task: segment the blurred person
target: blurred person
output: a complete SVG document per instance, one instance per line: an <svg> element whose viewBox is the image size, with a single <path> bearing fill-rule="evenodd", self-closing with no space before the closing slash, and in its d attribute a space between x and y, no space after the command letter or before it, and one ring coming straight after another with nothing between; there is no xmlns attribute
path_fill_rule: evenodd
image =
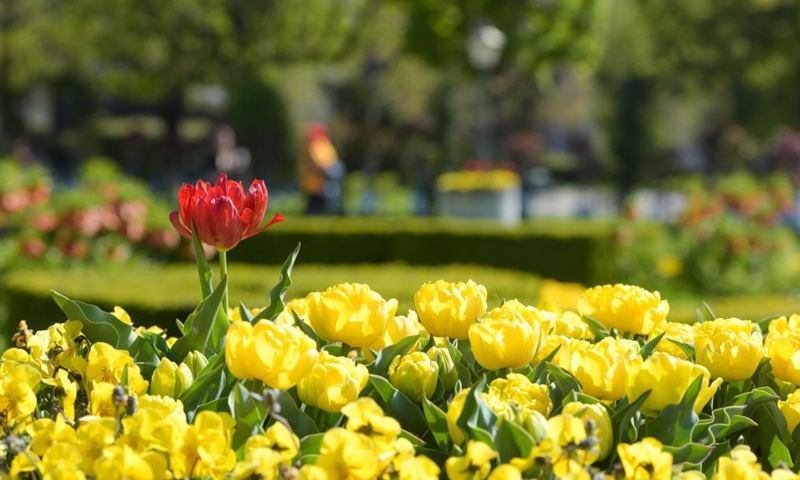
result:
<svg viewBox="0 0 800 480"><path fill-rule="evenodd" d="M315 215L336 212L338 200L341 196L341 189L340 182L344 175L344 166L330 140L327 127L320 123L309 123L306 129L305 146L301 155L299 165L299 171L300 187L307 200L306 214Z"/></svg>
<svg viewBox="0 0 800 480"><path fill-rule="evenodd" d="M251 160L250 152L245 147L237 147L235 131L230 125L222 125L216 129L215 134L216 153L215 160L215 169L217 173L238 174L244 173L249 167Z"/></svg>

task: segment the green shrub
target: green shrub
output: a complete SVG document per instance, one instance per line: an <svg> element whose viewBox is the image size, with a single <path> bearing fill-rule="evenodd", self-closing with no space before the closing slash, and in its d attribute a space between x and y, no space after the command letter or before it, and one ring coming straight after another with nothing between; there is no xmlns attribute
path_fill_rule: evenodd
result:
<svg viewBox="0 0 800 480"><path fill-rule="evenodd" d="M26 319L33 328L44 328L53 322L63 320L63 315L50 298L51 289L77 300L95 304L107 310L119 305L127 310L136 325L174 327L176 318L184 319L200 299L196 268L193 264L173 264L164 266L147 265L109 269L90 268L23 270L11 272L3 278L2 288L8 308L5 332L12 330L19 319ZM385 265L320 265L298 264L292 273L293 283L287 294L288 298L302 297L313 291L318 291L339 283L367 283L386 298L397 298L400 304L399 313L413 308L413 294L422 283L439 279L458 281L472 279L485 285L490 293L490 306L499 306L503 299L517 298L521 301L536 304L540 284L539 277L524 273L470 265L451 265L443 267L413 267L399 264ZM269 291L278 280L279 267L233 264L228 267L231 277L232 306L242 300L249 308L266 306Z"/></svg>
<svg viewBox="0 0 800 480"><path fill-rule="evenodd" d="M229 253L229 260L248 263L279 264L299 241L303 244L302 260L309 263L342 263L346 264L403 262L413 265L444 265L454 263L472 263L499 268L513 269L563 281L594 283L602 280L613 224L609 222L583 221L532 221L512 230L490 222L423 219L300 218L273 227L266 233L248 240Z"/></svg>

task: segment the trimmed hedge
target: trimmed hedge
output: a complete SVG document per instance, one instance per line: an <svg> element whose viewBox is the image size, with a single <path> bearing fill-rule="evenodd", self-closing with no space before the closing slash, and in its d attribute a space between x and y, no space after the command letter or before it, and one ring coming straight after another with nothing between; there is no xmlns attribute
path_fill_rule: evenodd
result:
<svg viewBox="0 0 800 480"><path fill-rule="evenodd" d="M243 242L229 253L229 259L240 262L279 265L298 242L303 244L302 258L304 262L345 264L402 262L413 265L444 265L454 263L474 263L493 267L519 270L558 280L591 284L603 281L614 223L587 220L573 221L531 221L511 230L491 222L428 219L320 218L306 217L291 220L271 228L265 233Z"/></svg>
<svg viewBox="0 0 800 480"><path fill-rule="evenodd" d="M35 330L61 320L65 317L50 297L51 289L77 300L95 304L108 311L118 304L128 311L136 325L174 327L176 318L184 320L200 300L196 268L193 264L141 265L124 268L85 268L25 270L11 272L3 278L0 291L4 294L8 309L3 327L6 334L14 330L19 319L26 319ZM367 283L386 298L397 298L400 304L399 313L413 308L413 296L418 285L441 278L452 281L465 281L470 278L486 286L490 294L490 306L499 306L504 299L517 298L521 301L536 304L541 280L534 275L479 266L453 265L442 267L413 267L399 264L387 265L312 265L299 263L292 272L293 285L286 294L288 298L302 297L313 291L318 291L339 283ZM240 264L230 264L229 269L231 277L231 306L241 301L251 308L267 306L269 290L278 282L279 267Z"/></svg>

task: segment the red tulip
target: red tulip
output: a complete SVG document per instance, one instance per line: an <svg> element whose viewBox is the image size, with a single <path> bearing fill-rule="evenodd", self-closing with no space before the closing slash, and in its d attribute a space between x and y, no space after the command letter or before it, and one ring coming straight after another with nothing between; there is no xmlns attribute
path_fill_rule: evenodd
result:
<svg viewBox="0 0 800 480"><path fill-rule="evenodd" d="M219 175L214 185L200 179L195 186L183 185L179 191L180 210L171 213L170 219L177 231L187 238L191 238L191 226L193 222L199 238L204 243L224 252L234 247L242 240L260 233L272 224L283 221L283 217L279 213L267 224L261 226L268 203L268 192L263 180L254 180L245 195L241 182L230 181L224 173Z"/></svg>

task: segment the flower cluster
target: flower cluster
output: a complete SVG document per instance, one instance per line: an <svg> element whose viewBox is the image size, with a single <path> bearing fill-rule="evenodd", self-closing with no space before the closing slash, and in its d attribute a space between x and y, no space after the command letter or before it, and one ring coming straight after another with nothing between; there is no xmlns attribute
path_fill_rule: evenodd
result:
<svg viewBox="0 0 800 480"><path fill-rule="evenodd" d="M536 308L511 299L490 308L487 289L478 283L437 281L420 286L412 312L397 316L397 303L362 284L343 284L284 303L296 251L283 266L281 278L265 308L226 308L227 274L216 285L206 260L198 261L203 302L173 331L136 328L123 308L109 312L53 293L68 320L34 333L22 321L9 349L0 358L0 476L15 479L153 479L454 480L503 480L557 478L581 480L798 479L792 468L800 452L800 315L755 322L734 318L716 318L707 306L693 325L670 322L668 304L658 293L628 285L606 285L585 290L575 302L577 313L548 300Z"/></svg>

